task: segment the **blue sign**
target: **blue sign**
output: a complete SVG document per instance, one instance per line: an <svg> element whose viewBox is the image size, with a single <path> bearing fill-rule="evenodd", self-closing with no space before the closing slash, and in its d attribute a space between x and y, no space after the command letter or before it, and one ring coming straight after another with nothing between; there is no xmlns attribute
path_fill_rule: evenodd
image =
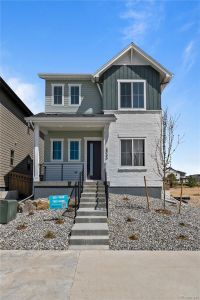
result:
<svg viewBox="0 0 200 300"><path fill-rule="evenodd" d="M68 204L69 200L68 195L53 195L49 196L50 209L61 209L68 208Z"/></svg>

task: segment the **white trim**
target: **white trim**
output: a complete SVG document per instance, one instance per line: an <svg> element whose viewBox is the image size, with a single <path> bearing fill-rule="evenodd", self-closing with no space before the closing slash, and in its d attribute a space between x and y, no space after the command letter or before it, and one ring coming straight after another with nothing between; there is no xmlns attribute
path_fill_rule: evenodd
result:
<svg viewBox="0 0 200 300"><path fill-rule="evenodd" d="M49 122L54 123L58 122L70 124L80 122L83 124L88 123L88 122L91 124L105 124L109 122L116 121L116 117L114 116L109 116L109 117L105 115L102 117L87 117L86 113L84 117L65 117L59 116L59 112L58 114L58 117L28 117L24 119L27 121L31 121L34 123L40 122L43 123Z"/></svg>
<svg viewBox="0 0 200 300"><path fill-rule="evenodd" d="M81 95L81 85L83 84L71 83L69 85L68 83L68 88L69 102L69 106L80 106L82 98ZM79 103L77 104L72 104L71 101L71 87L76 87L78 86L79 88Z"/></svg>
<svg viewBox="0 0 200 300"><path fill-rule="evenodd" d="M74 163L75 162L81 162L81 139L74 138L70 138L69 140L68 138L68 162ZM73 141L78 141L79 143L79 159L73 160L74 159L70 159L70 143Z"/></svg>
<svg viewBox="0 0 200 300"><path fill-rule="evenodd" d="M134 44L132 43L129 45L118 54L115 56L101 67L102 68L99 68L93 76L96 77L100 77L101 73L102 73L106 70L116 61L126 53L132 49L136 51L136 53L138 53L146 60L156 69L161 73L161 72L165 74L165 77L169 77L171 80L171 77L174 75L157 62L151 57L141 49Z"/></svg>
<svg viewBox="0 0 200 300"><path fill-rule="evenodd" d="M125 169L124 170L128 169L127 170L131 169L136 170L136 169L140 170L145 169L147 168L146 163L147 154L146 143L147 145L146 141L146 137L132 137L128 136L130 137L120 137L119 140L119 169L121 170ZM134 166L133 163L133 155L132 158L132 165L128 166L121 165L121 140L140 140L138 139L143 140L144 140L144 165L142 166ZM133 153L133 141L132 143L132 155Z"/></svg>
<svg viewBox="0 0 200 300"><path fill-rule="evenodd" d="M51 155L50 153L51 157L49 158L51 158L51 162L62 162L63 160L63 153L64 139L62 138L52 138L50 139L51 145ZM56 141L61 141L61 159L53 159L53 142Z"/></svg>
<svg viewBox="0 0 200 300"><path fill-rule="evenodd" d="M117 80L118 84L118 110L127 111L142 111L146 110L146 80L138 79L119 79ZM124 83L133 83L136 82L143 82L144 84L144 108L133 108L133 89L131 84L131 108L121 108L121 101L120 97L121 85L119 84Z"/></svg>
<svg viewBox="0 0 200 300"><path fill-rule="evenodd" d="M87 142L90 141L101 141L101 180L105 177L103 176L104 158L104 147L103 138L101 137L84 137L84 175L85 181L91 181L91 180L87 178Z"/></svg>
<svg viewBox="0 0 200 300"><path fill-rule="evenodd" d="M64 88L65 84L61 83L55 83L57 84L53 83L51 84L52 90L52 100L51 102L52 106L64 106ZM54 104L54 87L55 87L57 86L62 87L62 104Z"/></svg>

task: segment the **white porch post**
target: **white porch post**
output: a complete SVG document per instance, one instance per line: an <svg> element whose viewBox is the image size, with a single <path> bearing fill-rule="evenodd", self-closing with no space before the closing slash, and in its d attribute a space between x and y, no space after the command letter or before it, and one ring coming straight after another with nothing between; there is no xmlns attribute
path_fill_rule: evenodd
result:
<svg viewBox="0 0 200 300"><path fill-rule="evenodd" d="M109 124L107 124L104 126L103 135L103 149L104 155L103 153L104 163L104 170L108 171L107 170L108 160L108 144L109 128ZM106 174L103 174L103 178L104 176Z"/></svg>
<svg viewBox="0 0 200 300"><path fill-rule="evenodd" d="M34 173L34 182L39 181L40 181L39 166L39 126L40 125L36 124L34 126L34 169L33 167Z"/></svg>

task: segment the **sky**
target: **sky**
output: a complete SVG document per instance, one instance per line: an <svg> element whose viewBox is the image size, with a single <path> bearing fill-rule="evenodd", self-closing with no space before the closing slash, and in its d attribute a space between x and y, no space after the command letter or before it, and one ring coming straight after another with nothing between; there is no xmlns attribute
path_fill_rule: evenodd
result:
<svg viewBox="0 0 200 300"><path fill-rule="evenodd" d="M84 1L28 0L24 1L16 0L0 0L0 74L17 94L34 113L44 111L44 81L36 75L41 72L64 73L92 73L132 41L173 73L174 77L162 94L162 108L168 107L170 113L175 117L179 116L175 135L184 136L173 157L172 166L189 174L200 173L200 1L157 1L153 0L141 1L120 0L112 1Z"/></svg>

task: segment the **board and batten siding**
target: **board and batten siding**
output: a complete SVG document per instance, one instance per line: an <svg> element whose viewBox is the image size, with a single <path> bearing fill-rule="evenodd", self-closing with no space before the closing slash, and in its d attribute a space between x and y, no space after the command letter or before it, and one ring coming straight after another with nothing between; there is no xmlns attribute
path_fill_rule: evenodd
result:
<svg viewBox="0 0 200 300"><path fill-rule="evenodd" d="M146 110L161 110L161 100L160 81L160 77L158 72L150 66L146 65L113 65L103 74L101 80L103 84L103 110L118 110L118 84L117 79L141 79L146 80Z"/></svg>
<svg viewBox="0 0 200 300"><path fill-rule="evenodd" d="M68 162L68 139L81 139L81 162L85 161L84 160L84 137L102 137L103 134L102 131L49 131L47 136L46 134L45 136L45 140L44 161L47 162L51 162L51 139L56 139L56 138L65 140L64 141L63 148L63 162ZM72 161L72 165L74 164Z"/></svg>
<svg viewBox="0 0 200 300"><path fill-rule="evenodd" d="M102 111L102 100L98 89L96 85L96 84L91 81L87 80L74 81L66 81L60 80L58 81L46 80L45 87L45 112L48 113L77 113L81 114L88 113L92 114L101 113ZM70 106L69 89L69 84L81 84L81 95L82 99L80 105L78 106ZM52 91L52 84L64 84L64 105L62 106L55 105L57 106L52 105L53 98Z"/></svg>
<svg viewBox="0 0 200 300"><path fill-rule="evenodd" d="M144 187L144 176L146 176L148 182L148 186L158 187L162 186L162 183L156 172L156 166L153 157L155 154L155 141L159 138L160 134L160 130L161 112L148 112L140 113L135 112L135 113L125 114L116 113L117 121L111 123L109 128L109 132L108 134L109 138L106 146L108 150L108 159L106 160L106 164L108 179L111 187ZM130 169L126 169L126 167L121 167L120 139L121 138L145 138L145 166L139 168L135 167Z"/></svg>
<svg viewBox="0 0 200 300"><path fill-rule="evenodd" d="M8 188L8 176L7 176L10 171L14 171L19 173L26 174L32 176L32 170L27 170L27 158L31 157L32 160L33 146L33 131L30 129L29 131L27 124L24 119L26 116L17 105L17 102L12 101L2 88L0 92L0 189L4 189ZM40 163L42 163L44 158L44 141L40 137ZM13 168L10 164L10 151L14 149L14 163Z"/></svg>

